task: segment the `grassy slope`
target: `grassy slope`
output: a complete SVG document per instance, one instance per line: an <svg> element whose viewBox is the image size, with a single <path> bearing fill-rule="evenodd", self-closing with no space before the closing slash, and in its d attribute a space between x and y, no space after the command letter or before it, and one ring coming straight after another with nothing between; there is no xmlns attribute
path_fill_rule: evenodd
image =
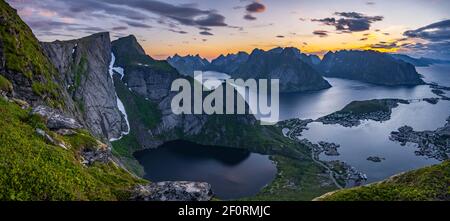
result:
<svg viewBox="0 0 450 221"><path fill-rule="evenodd" d="M10 103L1 98L0 99L0 200L115 200L126 199L130 188L141 180L135 178L125 171L112 164L96 164L90 167L85 167L80 163L79 150L85 147L92 146L95 139L82 130L77 135L61 137L48 131L38 116L30 116L27 110L20 109L16 104ZM37 127L45 130L57 139L63 140L72 147L68 151L59 147L47 144L42 138L36 135L35 131Z"/></svg>
<svg viewBox="0 0 450 221"><path fill-rule="evenodd" d="M395 176L385 181L365 186L342 190L322 196L319 200L332 201L417 201L440 200L450 200L450 161L447 161L440 164L419 169Z"/></svg>
<svg viewBox="0 0 450 221"><path fill-rule="evenodd" d="M32 89L35 94L41 97L49 104L53 106L58 106L63 105L59 91L61 90L58 85L54 81L57 72L47 57L43 53L38 41L35 37L30 28L20 19L15 10L8 5L5 1L0 0L0 18L2 21L0 24L0 40L2 41L4 53L6 60L6 69L22 74L27 78L32 81Z"/></svg>

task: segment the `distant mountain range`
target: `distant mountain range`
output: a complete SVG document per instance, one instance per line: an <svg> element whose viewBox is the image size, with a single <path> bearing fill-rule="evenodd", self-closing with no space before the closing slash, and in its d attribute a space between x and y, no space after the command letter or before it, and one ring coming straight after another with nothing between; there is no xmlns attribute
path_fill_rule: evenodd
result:
<svg viewBox="0 0 450 221"><path fill-rule="evenodd" d="M258 79L265 78L272 78L280 79L280 92L297 92L326 89L331 86L321 77L336 77L357 80L370 83L390 86L401 85L418 85L424 83L414 66L418 66L422 67L437 63L444 63L448 61L425 58L416 59L403 54L392 54L370 51L345 50L327 53L322 60L316 55L310 55L303 53L298 49L293 47L288 47L284 48L279 47L266 51L259 49L254 49L251 54L244 52L239 52L235 54L221 55L210 62L198 55L194 56L189 55L184 57L177 55L168 58L168 62L180 72L185 75L192 75L195 70L224 72L235 78L241 78L245 79L252 78Z"/></svg>
<svg viewBox="0 0 450 221"><path fill-rule="evenodd" d="M450 64L450 60L445 60L422 57L420 58L416 58L403 54L390 54L393 58L407 62L417 67L426 67L435 64Z"/></svg>

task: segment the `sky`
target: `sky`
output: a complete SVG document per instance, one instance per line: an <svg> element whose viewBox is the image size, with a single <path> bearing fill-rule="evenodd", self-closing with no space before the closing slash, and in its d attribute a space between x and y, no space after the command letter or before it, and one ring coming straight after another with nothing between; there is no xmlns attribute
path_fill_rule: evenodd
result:
<svg viewBox="0 0 450 221"><path fill-rule="evenodd" d="M255 48L266 50L276 47L298 47L302 52L322 55L329 51L348 49L362 50L369 49L387 52L403 53L418 57L423 56L450 59L450 1L446 0L264 0L169 0L162 1L143 0L5 0L17 9L21 17L31 28L40 41L66 40L83 37L94 33L106 31L110 32L112 40L132 34L136 36L147 53L157 59L164 59L175 54L184 55L199 55L210 60L222 54L235 53L239 51L251 52Z"/></svg>

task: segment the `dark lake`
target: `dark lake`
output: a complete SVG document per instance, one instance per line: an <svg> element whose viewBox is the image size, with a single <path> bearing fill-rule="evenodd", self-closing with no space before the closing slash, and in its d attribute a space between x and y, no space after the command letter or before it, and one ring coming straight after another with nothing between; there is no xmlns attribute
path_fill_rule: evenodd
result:
<svg viewBox="0 0 450 221"><path fill-rule="evenodd" d="M266 185L270 183L274 178L276 174L276 167L268 156L250 152L240 149L212 146L206 146L184 141L172 141L164 144L156 149L151 149L145 150L135 153L136 158L144 168L145 172L145 178L154 182L165 181L202 181L210 183L216 196L221 199L235 199L255 195Z"/></svg>

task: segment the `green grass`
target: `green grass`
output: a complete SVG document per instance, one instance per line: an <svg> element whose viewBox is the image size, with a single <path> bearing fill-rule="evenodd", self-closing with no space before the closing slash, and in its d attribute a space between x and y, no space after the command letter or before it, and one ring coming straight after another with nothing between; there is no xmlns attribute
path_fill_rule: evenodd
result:
<svg viewBox="0 0 450 221"><path fill-rule="evenodd" d="M341 110L340 109L339 113L352 113L361 114L374 112L381 111L385 112L389 111L389 108L387 104L381 100L368 100L366 101L353 101L347 105Z"/></svg>
<svg viewBox="0 0 450 221"><path fill-rule="evenodd" d="M90 167L83 166L79 160L78 151L85 146L91 146L95 140L90 135L82 131L77 135L70 137L60 137L48 131L38 117L28 114L28 110L23 110L17 105L0 98L0 200L117 200L126 199L132 186L143 181L135 178L124 170L111 163L105 164L96 163ZM42 127L56 139L61 139L67 142L71 148L70 150L48 144L39 136L35 132L35 126Z"/></svg>
<svg viewBox="0 0 450 221"><path fill-rule="evenodd" d="M271 200L280 201L309 201L316 197L325 193L336 189L333 183L330 183L329 179L326 175L324 176L318 175L324 173L322 168L308 160L299 160L277 155L271 157L272 159L277 165L278 174L271 184L261 190L256 196L242 199L244 200L261 201Z"/></svg>
<svg viewBox="0 0 450 221"><path fill-rule="evenodd" d="M7 79L4 76L0 75L0 91L11 92L12 92L13 88L13 86L11 82Z"/></svg>
<svg viewBox="0 0 450 221"><path fill-rule="evenodd" d="M450 200L450 161L447 161L440 164L423 168L396 176L384 181L366 186L358 187L349 189L341 190L321 198L320 200L331 201L421 201Z"/></svg>
<svg viewBox="0 0 450 221"><path fill-rule="evenodd" d="M45 55L37 40L29 27L23 22L14 9L9 6L5 1L0 0L0 16L2 17L2 21L0 24L0 38L3 44L3 50L6 60L6 69L21 74L33 83L33 92L43 98L46 102L52 106L57 106L64 105L61 101L58 86L53 83L54 78L57 76L57 71Z"/></svg>

